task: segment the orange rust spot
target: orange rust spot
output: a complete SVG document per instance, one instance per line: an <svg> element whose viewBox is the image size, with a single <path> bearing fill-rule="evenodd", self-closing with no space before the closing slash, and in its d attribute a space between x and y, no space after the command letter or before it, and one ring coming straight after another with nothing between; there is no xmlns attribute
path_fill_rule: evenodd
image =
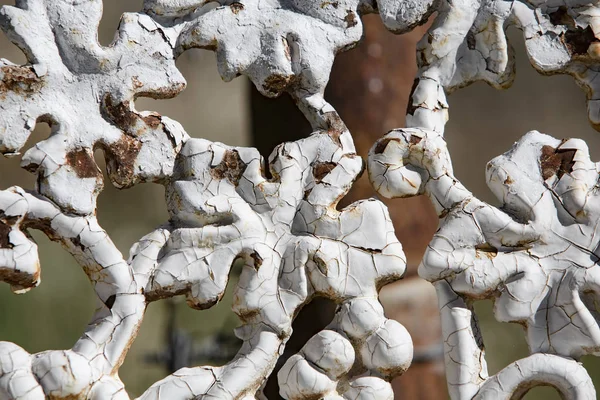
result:
<svg viewBox="0 0 600 400"><path fill-rule="evenodd" d="M237 186L238 183L247 166L241 159L238 152L235 150L227 150L224 155L222 161L216 166L211 169L211 176L216 179L228 179L232 183Z"/></svg>
<svg viewBox="0 0 600 400"><path fill-rule="evenodd" d="M104 101L104 110L110 120L120 128L129 133L135 135L135 130L136 124L140 121L149 128L154 129L158 128L161 123L161 115L153 114L143 117L139 114L131 110L130 101L125 101L115 104L110 94L106 94Z"/></svg>
<svg viewBox="0 0 600 400"><path fill-rule="evenodd" d="M149 115L144 117L140 117L143 122L149 127L153 129L155 129L159 127L162 121L160 116L155 114L151 114Z"/></svg>
<svg viewBox="0 0 600 400"><path fill-rule="evenodd" d="M135 89L139 89L139 88L143 87L143 83L138 79L138 76L133 76L132 79L133 86Z"/></svg>
<svg viewBox="0 0 600 400"><path fill-rule="evenodd" d="M493 259L498 253L498 249L486 242L475 246L476 252L476 257L481 259L483 255L484 256L490 259Z"/></svg>
<svg viewBox="0 0 600 400"><path fill-rule="evenodd" d="M131 112L129 101L125 101L120 103L114 104L111 94L107 94L104 100L104 107L107 114L111 121L123 129L128 130L135 125L137 119L135 113Z"/></svg>
<svg viewBox="0 0 600 400"><path fill-rule="evenodd" d="M76 173L78 178L96 178L102 174L98 167L93 158L92 153L85 149L75 149L66 154L66 159L67 165L70 165Z"/></svg>

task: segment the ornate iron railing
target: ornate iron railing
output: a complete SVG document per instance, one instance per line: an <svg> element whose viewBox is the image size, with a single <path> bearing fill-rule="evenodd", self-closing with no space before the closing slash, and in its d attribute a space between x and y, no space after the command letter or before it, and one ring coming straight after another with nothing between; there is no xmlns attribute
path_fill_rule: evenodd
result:
<svg viewBox="0 0 600 400"><path fill-rule="evenodd" d="M0 192L0 278L19 294L39 285L40 263L29 229L38 229L69 251L87 274L100 302L92 321L72 349L31 354L13 343L0 342L0 397L10 399L129 399L118 373L150 302L184 294L190 307L206 310L222 298L235 259L245 262L234 294L233 309L242 323L235 333L244 342L232 361L221 367L183 368L151 386L141 399L261 399L263 387L292 332L291 323L301 307L320 295L339 304L333 321L284 364L278 374L280 393L285 399L392 399L391 379L408 369L412 358L411 336L401 324L385 317L377 296L381 287L404 276L406 261L385 206L375 199L358 201L338 211L337 205L363 171L363 161L355 152L352 136L324 94L335 55L358 44L363 33L361 15L378 12L386 28L400 34L433 18L433 24L418 46L418 71L407 113L407 128L394 130L375 143L368 157L368 174L376 192L387 197L429 196L441 220L418 272L436 286L441 311L449 393L453 399L518 399L536 385L551 385L568 399L596 399L595 388L578 358L600 352L599 191L599 166L591 161L586 143L576 139L560 140L532 131L487 165L487 183L502 205L500 209L479 200L455 178L443 133L448 116L447 92L480 80L502 89L514 80L513 56L504 31L511 25L522 30L531 64L543 74L571 74L587 94L589 121L599 130L600 11L596 3L481 0L238 0L145 0L143 12L123 14L115 42L104 48L96 39L103 6L101 0L17 0L15 6L3 6L0 13L1 28L28 58L26 66L0 60L0 150L7 156L17 156L38 121L49 123L53 133L22 155L22 166L37 176L35 191L13 187ZM220 74L227 81L243 73L264 96L291 95L315 131L303 139L278 145L265 164L258 151L190 137L174 119L135 109L135 97L170 98L182 91L187 83L174 64L177 57L190 47L215 50ZM96 200L104 181L92 152L102 149L111 182L120 189L149 181L164 185L170 220L136 242L126 260L96 219ZM490 377L487 372L482 339L472 305L476 299L494 299L496 319L524 325L531 354Z"/></svg>

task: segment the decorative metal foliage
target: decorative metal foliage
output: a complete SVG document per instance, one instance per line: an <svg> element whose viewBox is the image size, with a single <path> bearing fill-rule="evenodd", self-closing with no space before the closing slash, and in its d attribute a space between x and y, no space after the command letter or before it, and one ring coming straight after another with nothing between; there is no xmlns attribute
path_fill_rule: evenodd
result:
<svg viewBox="0 0 600 400"><path fill-rule="evenodd" d="M498 209L475 198L455 177L442 132L449 114L445 93L480 79L496 87L509 87L514 75L512 54L503 31L512 24L522 29L531 63L543 73L570 73L587 92L589 117L596 129L600 124L598 89L598 8L595 3L480 0L323 0L145 0L143 12L123 14L115 41L105 48L96 41L102 0L16 0L16 5L1 7L0 24L7 35L25 54L29 63L21 66L0 59L0 152L16 157L37 122L49 122L53 133L22 156L22 166L38 176L34 191L13 187L0 192L0 278L19 294L40 284L40 260L28 229L39 229L70 252L86 273L98 296L97 311L73 349L30 354L13 343L0 342L0 397L10 399L129 399L117 372L137 334L148 303L184 294L190 307L207 310L222 299L235 260L245 264L234 292L233 310L242 323L235 333L244 342L234 359L225 366L184 368L149 387L141 399L263 399L262 389L292 333L292 321L301 308L319 295L339 304L333 321L284 364L277 376L281 395L287 399L393 399L390 380L404 372L412 361L412 338L402 325L385 317L377 298L380 287L402 277L407 263L385 206L376 199L358 201L338 211L338 204L364 170L363 161L355 152L352 136L324 95L335 55L358 44L363 34L361 15L378 12L385 27L396 33L407 32L436 13L432 26L417 48L419 68L407 115L408 128L390 132L375 144L369 156L369 175L376 192L391 198L427 194L438 212L441 224L423 259L419 274L436 286L444 331L448 386L453 399L521 398L535 384L554 385L567 399L594 399L596 393L586 370L575 360L600 352L598 238L600 203L596 202L599 171L582 140L560 140L535 132L528 133L508 152L488 164L488 184L503 206ZM315 131L301 140L280 144L265 162L257 150L190 138L180 124L164 116L135 109L135 97L172 98L185 88L185 80L175 66L175 58L191 47L216 51L220 75L228 81L243 73L267 96L291 95ZM170 219L134 244L126 260L96 220L96 199L104 184L92 151L103 150L111 182L121 189L146 181L164 185ZM476 299L494 298L497 319L524 325L531 354L488 378L482 340L471 303Z"/></svg>
<svg viewBox="0 0 600 400"><path fill-rule="evenodd" d="M388 381L408 368L413 355L410 335L400 324L386 318L376 296L381 286L402 277L406 261L385 207L378 200L359 201L339 211L337 205L363 170L363 160L356 155L351 135L322 96L335 53L359 41L362 32L356 4L330 11L306 3L294 4L231 3L212 7L198 3L146 2L144 13L124 14L114 44L104 48L95 41L102 1L28 0L2 8L2 26L13 41L27 54L29 64L20 67L3 60L1 149L7 155L17 155L38 120L50 123L53 134L23 155L22 165L39 176L33 193L16 187L0 192L2 277L17 292L25 292L39 284L40 269L36 245L26 232L38 228L72 254L86 272L98 295L99 307L87 329L71 350L30 354L12 343L0 342L0 395L13 399L60 398L120 399L129 398L117 373L138 330L149 302L184 294L191 308L209 309L223 297L232 263L240 258L245 264L234 294L233 310L242 322L235 334L244 342L236 357L224 367L184 368L152 386L141 398L255 398L270 374L292 332L291 323L300 308L316 296L328 297L340 305L333 322L284 366L279 376L281 393L289 399L340 396L353 399L371 393L381 399L393 397ZM178 123L154 113L135 110L135 96L170 97L182 90L186 83L175 66L175 57L189 47L208 47L217 50L221 74L228 80L240 73L247 74L265 94L275 95L286 89L295 95L318 130L303 140L278 146L267 163L272 179L264 177L264 160L255 149L233 147L189 137ZM126 261L95 218L96 198L104 185L92 153L96 148L103 149L112 183L121 188L148 181L164 184L170 220L134 244Z"/></svg>

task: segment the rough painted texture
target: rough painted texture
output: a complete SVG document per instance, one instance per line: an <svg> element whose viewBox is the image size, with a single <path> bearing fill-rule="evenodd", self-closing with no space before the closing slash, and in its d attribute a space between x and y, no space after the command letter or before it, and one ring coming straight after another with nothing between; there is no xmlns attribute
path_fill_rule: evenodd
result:
<svg viewBox="0 0 600 400"><path fill-rule="evenodd" d="M600 131L600 89L597 81L600 52L600 24L597 2L572 0L556 1L537 1L469 0L425 2L418 0L404 2L404 7L420 12L413 19L426 16L435 10L437 14L428 32L418 45L417 58L419 68L407 113L407 127L427 128L442 133L449 116L446 94L477 81L483 81L497 88L507 88L513 83L515 70L513 51L504 33L511 25L522 31L529 59L533 67L543 74L570 74L586 92L589 119L594 128Z"/></svg>
<svg viewBox="0 0 600 400"><path fill-rule="evenodd" d="M559 140L536 132L529 132L506 153L490 162L486 170L487 183L502 206L497 208L479 200L454 177L451 160L443 135L449 112L446 94L476 81L483 81L499 89L509 87L514 79L514 55L504 33L512 25L522 30L530 62L542 74L570 74L586 92L589 119L596 130L600 125L597 81L599 39L597 2L441 0L437 2L408 1L405 5L424 18L433 11L437 13L429 30L417 47L418 72L407 111L407 128L391 131L374 145L369 155L369 177L376 191L386 197L408 197L423 194L429 197L439 216L439 228L429 245L419 268L419 275L433 283L437 290L443 330L448 388L452 399L521 399L532 387L545 384L555 387L565 399L593 399L597 396L588 374L577 360L588 354L598 355L600 350L599 283L597 227L599 219L596 203L599 169L591 160L586 143L576 139ZM492 377L488 375L482 338L472 304L479 299L493 299L496 318L500 321L518 323L524 327L531 355L510 365Z"/></svg>
<svg viewBox="0 0 600 400"><path fill-rule="evenodd" d="M242 323L235 333L244 343L233 360L222 367L184 368L156 383L141 396L145 399L262 398L261 389L290 337L293 316L316 295L330 298L339 305L334 320L285 363L277 376L281 395L288 399L393 399L389 381L407 369L413 356L410 335L400 324L386 318L376 296L381 286L402 277L406 262L385 206L375 199L358 201L339 211L337 206L364 169L343 121L323 96L335 55L358 44L363 32L360 15L377 11L387 29L400 34L424 22L436 11L435 21L418 48L419 71L408 108L407 129L392 131L374 145L369 158L369 176L377 192L390 198L427 194L438 212L441 224L424 257L419 274L436 286L442 319L449 389L453 399L521 398L534 385L551 384L567 399L595 399L593 384L578 360L582 355L600 353L598 246L600 211L596 201L599 171L582 140L560 140L535 132L525 135L510 151L492 161L487 168L488 184L503 206L499 209L477 199L453 176L451 160L442 135L448 112L445 93L480 79L500 88L511 85L514 62L503 31L512 24L523 30L530 62L542 73L570 73L587 92L589 118L595 127L600 126L597 80L598 28L596 3L462 0L453 1L347 0L317 2L306 0L264 0L254 1L146 0L143 12L124 14L114 43L107 47L99 46L96 33L102 10L101 0L21 0L0 10L0 26L28 58L23 67L0 59L0 152L16 157L37 122L49 122L53 134L22 155L22 166L38 175L34 192L15 187L0 192L0 279L22 294L40 283L40 262L28 229L39 229L70 252L84 269L98 296L97 313L72 349L29 354L13 343L0 342L0 397L14 399L128 399L117 373L142 321L147 303L183 294L192 308L207 309L222 299L234 261L244 264L232 307ZM226 81L244 73L266 97L290 93L315 130L309 137L277 146L266 164L256 150L190 138L177 122L154 113L136 111L134 103L138 96L175 97L186 85L175 65L175 58L190 47L216 51L219 71ZM96 199L104 184L92 152L103 150L111 182L122 189L144 181L164 184L170 219L133 246L127 261L95 219ZM523 324L532 354L488 378L482 340L471 302L492 297L498 320Z"/></svg>
<svg viewBox="0 0 600 400"><path fill-rule="evenodd" d="M56 1L29 0L18 2L18 7L4 6L0 12L0 25L12 41L23 50L29 63L23 66L15 65L6 60L0 60L1 85L0 90L0 151L7 156L17 156L37 122L46 122L52 127L52 135L29 150L22 156L22 166L38 175L37 190L69 213L88 216L95 211L96 198L103 186L102 176L93 158L93 150L101 147L107 160L109 174L114 184L122 188L138 182L163 180L171 174L175 156L183 135L182 128L175 122L151 113L138 113L133 106L133 97L141 95L159 98L172 97L185 87L185 80L174 65L173 49L177 36L172 29L163 28L144 14L123 14L115 42L110 47L101 47L97 42L97 29L102 13L102 1Z"/></svg>
<svg viewBox="0 0 600 400"><path fill-rule="evenodd" d="M221 367L184 368L156 383L141 396L145 399L256 398L292 333L291 323L301 308L317 296L329 297L339 305L334 321L285 364L278 377L281 394L289 399L339 398L352 399L392 399L390 380L407 369L413 356L410 334L397 322L387 319L377 298L380 287L403 276L406 262L384 204L374 199L358 201L339 211L336 207L363 171L363 160L356 155L352 138L337 114L322 98L334 55L356 44L363 33L358 13L372 11L373 5L356 1L317 4L307 1L224 2L216 7L195 1L145 1L143 13L124 13L115 41L108 48L98 45L96 33L102 10L101 0L23 0L0 10L0 24L11 40L25 52L29 64L20 66L1 60L0 111L0 149L6 156L17 156L37 122L49 122L53 133L22 156L22 165L39 177L34 192L15 187L0 192L0 278L19 294L40 284L40 262L28 229L39 229L70 252L84 269L98 296L98 308L84 333L71 349L30 354L13 343L0 342L0 397L11 399L129 399L117 373L139 328L148 302L185 294L190 307L206 310L222 298L233 263L241 259L244 268L234 292L233 310L242 322L235 334L244 342L234 360ZM189 137L179 123L152 112L136 111L134 103L136 96L173 97L185 87L185 81L175 66L175 58L189 47L209 48L217 52L219 69L225 80L246 73L266 96L274 96L288 90L316 129L308 138L277 146L266 164L257 151ZM170 220L135 243L126 260L96 220L96 198L104 184L92 152L103 150L111 182L120 189L147 181L164 184Z"/></svg>
<svg viewBox="0 0 600 400"><path fill-rule="evenodd" d="M599 355L600 349L599 305L600 295L600 277L597 230L600 217L597 198L598 167L590 158L587 146L579 139L558 140L535 131L529 133L516 143L511 150L489 162L486 169L487 183L502 206L497 208L479 200L453 176L450 157L444 140L437 132L414 128L392 131L376 144L370 152L369 176L377 191L386 197L403 197L424 194L430 198L440 217L440 226L429 245L419 269L419 275L436 285L442 320L449 390L453 399L520 398L532 386L546 384L556 387L567 399L595 399L595 391L585 370L574 361L587 354ZM488 377L482 340L471 303L479 299L493 299L496 318L500 321L517 323L523 325L532 356L514 363L492 377Z"/></svg>

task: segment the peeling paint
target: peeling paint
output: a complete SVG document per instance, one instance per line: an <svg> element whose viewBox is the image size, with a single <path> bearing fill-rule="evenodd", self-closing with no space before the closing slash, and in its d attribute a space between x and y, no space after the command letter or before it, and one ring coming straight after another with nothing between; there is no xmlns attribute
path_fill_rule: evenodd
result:
<svg viewBox="0 0 600 400"><path fill-rule="evenodd" d="M595 390L586 370L574 361L587 354L600 355L600 325L598 305L600 274L597 231L600 216L597 198L598 170L584 142L577 139L558 140L535 131L527 133L507 152L489 162L486 172L488 185L502 206L497 208L478 199L453 175L450 157L444 140L438 131L410 128L392 131L374 145L369 157L369 175L375 189L385 197L407 197L419 194L427 195L438 212L440 224L419 266L419 275L433 283L437 288L445 345L448 387L452 399L521 398L530 388L541 385L552 385L567 399L595 399ZM495 316L499 321L516 323L524 327L531 355L510 365L494 376L488 377L482 338L471 302L482 299L493 300Z"/></svg>
<svg viewBox="0 0 600 400"><path fill-rule="evenodd" d="M219 303L228 284L230 270L236 259L245 261L239 283L234 290L233 311L242 323L235 333L244 343L233 361L221 367L202 366L182 369L151 386L140 399L260 398L263 384L271 374L292 332L292 322L302 307L316 297L328 297L340 306L329 327L313 337L296 357L305 361L302 365L285 364L278 378L281 391L288 399L345 398L392 399L391 380L409 367L413 352L411 337L400 323L386 319L377 294L382 285L402 278L407 262L385 206L375 199L358 201L340 210L338 204L365 169L344 122L322 96L335 54L356 45L362 35L361 13L374 11L360 0L345 0L321 5L305 0L259 4L250 1L222 2L216 8L194 0L145 0L144 13L124 13L115 42L104 48L95 39L103 2L99 0L81 2L25 0L14 6L2 6L0 25L27 55L28 64L20 67L0 59L0 89L1 123L9 128L0 134L0 151L16 156L39 120L50 123L53 133L23 155L21 165L38 176L34 192L15 187L0 192L0 278L16 293L26 292L41 283L37 247L27 231L37 228L75 257L93 286L100 304L88 327L72 348L31 354L12 343L0 342L0 397L10 399L129 399L117 373L136 337L149 302L184 295L189 306L202 311ZM186 83L174 64L177 56L193 46L217 51L219 70L226 80L245 73L267 97L289 92L315 129L304 139L279 145L265 162L256 149L236 147L189 137L181 125L167 117L135 108L135 97L171 98L179 93ZM134 244L126 261L96 219L96 199L103 187L103 177L94 160L94 150L103 150L111 183L121 189L146 181L164 185L170 219ZM321 387L301 379L306 375L318 377ZM265 163L272 177L264 177Z"/></svg>

